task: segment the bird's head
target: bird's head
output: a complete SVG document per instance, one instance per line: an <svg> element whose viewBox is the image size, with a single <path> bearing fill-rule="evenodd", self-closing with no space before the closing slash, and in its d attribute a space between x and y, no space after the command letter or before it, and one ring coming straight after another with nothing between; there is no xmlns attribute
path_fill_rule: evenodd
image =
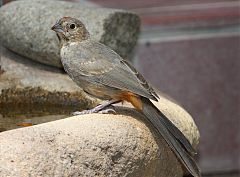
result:
<svg viewBox="0 0 240 177"><path fill-rule="evenodd" d="M64 17L60 19L59 19L51 29L56 32L61 44L63 45L70 42L80 42L89 38L89 33L82 22L80 20L70 17Z"/></svg>

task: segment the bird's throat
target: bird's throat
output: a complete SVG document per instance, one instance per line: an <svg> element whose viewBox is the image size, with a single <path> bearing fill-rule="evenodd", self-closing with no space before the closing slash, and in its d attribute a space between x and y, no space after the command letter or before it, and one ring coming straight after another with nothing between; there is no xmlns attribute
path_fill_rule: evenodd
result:
<svg viewBox="0 0 240 177"><path fill-rule="evenodd" d="M68 39L66 38L64 34L60 33L57 33L57 36L59 40L60 44L60 49L64 44L68 43Z"/></svg>

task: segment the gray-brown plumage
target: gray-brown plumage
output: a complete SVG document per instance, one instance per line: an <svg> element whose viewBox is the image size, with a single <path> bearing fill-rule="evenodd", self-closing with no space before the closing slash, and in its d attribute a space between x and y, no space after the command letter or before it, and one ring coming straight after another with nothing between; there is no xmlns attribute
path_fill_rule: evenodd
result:
<svg viewBox="0 0 240 177"><path fill-rule="evenodd" d="M57 34L60 41L61 51L61 60L66 71L69 75L84 91L93 96L105 100L111 100L109 104L120 101L128 101L139 111L143 113L148 121L152 124L168 144L177 157L194 177L200 177L201 175L198 167L192 156L195 152L190 143L178 128L159 110L155 107L149 99L156 100L157 102L158 96L139 72L126 61L121 58L118 54L105 45L91 39L87 30L83 24L79 20L69 17L64 17L59 20L56 23L52 28ZM94 109L95 112L99 111L99 107Z"/></svg>

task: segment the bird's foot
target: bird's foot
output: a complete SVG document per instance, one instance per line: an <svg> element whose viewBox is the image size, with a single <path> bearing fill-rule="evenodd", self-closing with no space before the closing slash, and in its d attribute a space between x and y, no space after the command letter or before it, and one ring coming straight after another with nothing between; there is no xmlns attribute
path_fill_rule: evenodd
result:
<svg viewBox="0 0 240 177"><path fill-rule="evenodd" d="M76 116L77 115L91 114L94 113L106 114L109 113L116 114L116 112L114 108L115 107L111 105L111 102L107 102L103 104L101 104L92 109L80 111L73 112L72 115Z"/></svg>
<svg viewBox="0 0 240 177"><path fill-rule="evenodd" d="M97 112L97 113L104 114L116 114L116 112L115 107L111 105L111 106L108 107L103 109L102 110Z"/></svg>

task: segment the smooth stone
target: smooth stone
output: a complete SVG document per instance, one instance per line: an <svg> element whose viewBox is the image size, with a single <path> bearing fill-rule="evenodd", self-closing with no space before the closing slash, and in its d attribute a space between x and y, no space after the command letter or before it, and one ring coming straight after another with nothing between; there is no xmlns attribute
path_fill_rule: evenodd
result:
<svg viewBox="0 0 240 177"><path fill-rule="evenodd" d="M141 176L150 177L181 177L185 171L163 139L156 134L153 127L143 120L143 116L135 110L128 108L117 108L118 115L104 115L96 114L73 117L61 120L46 123L30 127L7 131L0 133L0 176L60 176L128 176L137 177ZM0 116L3 109L12 109L14 107L27 109L33 105L41 108L45 105L50 110L59 104L64 109L69 106L76 106L83 109L89 108L96 105L99 102L89 97L60 69L44 65L21 57L2 47L1 65L0 74L0 105L1 109ZM199 142L199 132L192 118L185 110L172 100L160 93L160 98L158 102L154 102L157 106L184 134L192 144L195 149Z"/></svg>
<svg viewBox="0 0 240 177"><path fill-rule="evenodd" d="M92 38L109 46L118 53L125 59L131 59L133 49L136 44L139 32L140 24L140 20L137 15L127 11L103 8L99 7L91 7L83 3L76 3L60 1L51 1L37 0L33 1L25 0L14 1L5 5L0 8L0 19L1 23L0 28L0 37L2 44L11 50L19 54L39 62L58 67L62 67L59 54L59 43L56 34L51 30L51 26L53 26L58 19L64 16L69 16L77 18L83 21L92 36Z"/></svg>
<svg viewBox="0 0 240 177"><path fill-rule="evenodd" d="M148 177L182 177L184 172L181 165L166 143L161 137L157 135L153 127L145 121L142 115L133 109L129 108L117 108L118 115L106 114L93 114L71 117L65 119L42 124L30 127L7 131L0 133L0 176L43 176L47 177L54 176L87 176L91 177L100 176L120 176L137 177L141 176ZM199 140L199 132L192 118L183 108L166 98L162 97L157 104L159 108L164 112L187 137L195 148Z"/></svg>

